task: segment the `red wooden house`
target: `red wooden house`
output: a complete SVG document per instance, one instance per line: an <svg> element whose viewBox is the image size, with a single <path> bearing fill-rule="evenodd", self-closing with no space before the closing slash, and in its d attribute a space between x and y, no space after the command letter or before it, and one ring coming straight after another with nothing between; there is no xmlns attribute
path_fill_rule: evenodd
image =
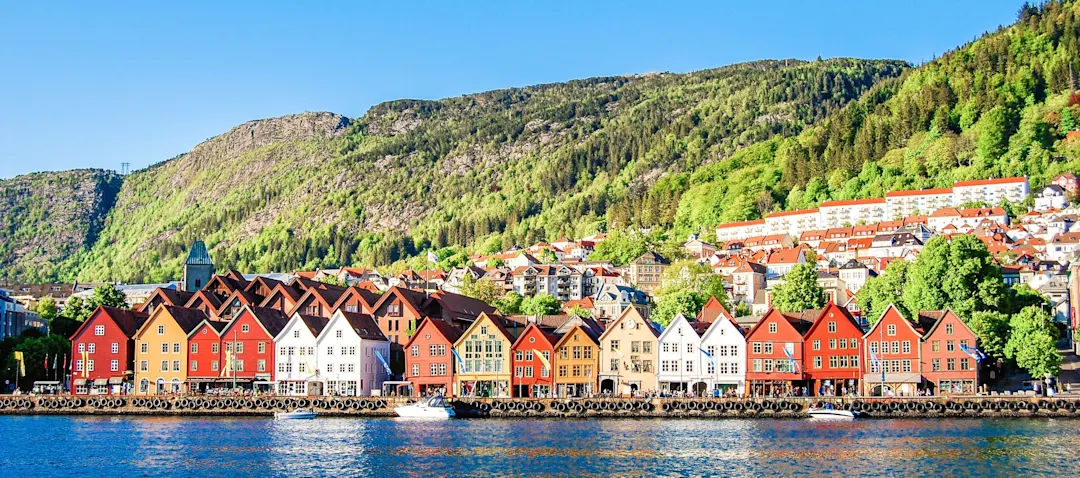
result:
<svg viewBox="0 0 1080 478"><path fill-rule="evenodd" d="M922 351L921 363L922 367L922 376L935 395L962 394L974 394L978 387L978 362L963 350L964 346L974 348L976 344L976 335L951 311L940 312L921 312L920 316L936 319L923 338L921 345Z"/></svg>
<svg viewBox="0 0 1080 478"><path fill-rule="evenodd" d="M212 320L204 320L188 334L188 367L187 374L188 390L194 392L205 392L209 389L224 386L221 371L221 332L227 326L228 322Z"/></svg>
<svg viewBox="0 0 1080 478"><path fill-rule="evenodd" d="M117 308L99 306L82 324L71 337L72 347L72 355L75 365L72 371L72 389L75 394L117 394L130 392L133 385L134 342L133 338L135 333L148 318L148 314Z"/></svg>
<svg viewBox="0 0 1080 478"><path fill-rule="evenodd" d="M453 396L454 368L453 346L460 337L462 331L442 320L427 318L422 321L415 334L405 346L405 380L413 382L416 396L427 396L439 394L446 396Z"/></svg>
<svg viewBox="0 0 1080 478"><path fill-rule="evenodd" d="M391 341L391 355L390 362L392 370L396 374L404 373L405 368L404 345L408 343L410 338L408 333L411 325L418 325L427 315L422 312L429 298L424 292L398 287L392 287L383 293L379 300L374 306L373 314L382 332Z"/></svg>
<svg viewBox="0 0 1080 478"><path fill-rule="evenodd" d="M535 323L529 323L511 346L512 358L511 365L513 372L511 383L513 397L549 398L553 396L554 386L554 374L551 366L554 356L554 345L559 342L559 337L541 329Z"/></svg>
<svg viewBox="0 0 1080 478"><path fill-rule="evenodd" d="M865 394L877 396L913 396L917 394L922 382L921 367L921 350L920 343L925 330L924 325L906 318L891 304L882 314L880 320L868 331L863 335L864 347L863 363L864 387Z"/></svg>
<svg viewBox="0 0 1080 478"><path fill-rule="evenodd" d="M803 335L809 328L811 323L793 315L786 315L775 309L770 309L746 335L747 357L746 380L752 396L768 396L788 394L801 395L801 388L806 386L802 371Z"/></svg>
<svg viewBox="0 0 1080 478"><path fill-rule="evenodd" d="M275 357L273 340L289 321L289 317L277 309L245 307L221 332L222 347L221 364L223 376L230 379L235 378L238 386L267 391L273 388L273 372L275 368Z"/></svg>
<svg viewBox="0 0 1080 478"><path fill-rule="evenodd" d="M803 374L810 389L810 394L816 396L842 396L848 394L857 394L861 389L862 370L859 361L861 353L863 331L857 322L845 309L829 302L804 336L803 351Z"/></svg>

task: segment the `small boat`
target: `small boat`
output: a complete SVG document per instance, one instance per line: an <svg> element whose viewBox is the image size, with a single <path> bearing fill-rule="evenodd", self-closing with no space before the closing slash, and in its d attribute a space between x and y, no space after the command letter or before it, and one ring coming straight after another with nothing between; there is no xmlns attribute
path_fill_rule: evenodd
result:
<svg viewBox="0 0 1080 478"><path fill-rule="evenodd" d="M816 407L812 407L807 410L807 412L811 418L819 419L850 420L856 418L857 414L852 411L833 408L830 404L822 408Z"/></svg>
<svg viewBox="0 0 1080 478"><path fill-rule="evenodd" d="M411 404L396 406L395 411L399 417L408 418L450 419L455 417L455 413L454 409L445 399L442 395L436 395Z"/></svg>
<svg viewBox="0 0 1080 478"><path fill-rule="evenodd" d="M312 419L318 416L316 412L303 408L298 408L290 412L275 412L275 419L283 420L286 419Z"/></svg>

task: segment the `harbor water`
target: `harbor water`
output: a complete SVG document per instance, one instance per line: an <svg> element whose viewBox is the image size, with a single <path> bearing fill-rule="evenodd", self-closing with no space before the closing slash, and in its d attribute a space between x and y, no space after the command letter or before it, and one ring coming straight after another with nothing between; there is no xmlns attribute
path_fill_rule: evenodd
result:
<svg viewBox="0 0 1080 478"><path fill-rule="evenodd" d="M1080 447L1080 419L974 419L868 420L825 422L802 419L505 419L426 421L368 418L320 418L310 421L278 421L262 418L87 416L0 416L0 467L7 476L141 476L154 475L207 476L236 475L287 476L376 475L380 476L515 475L579 476L590 475L684 476L691 475L770 476L806 473L830 475L925 476L1079 475L1080 465L1074 454Z"/></svg>

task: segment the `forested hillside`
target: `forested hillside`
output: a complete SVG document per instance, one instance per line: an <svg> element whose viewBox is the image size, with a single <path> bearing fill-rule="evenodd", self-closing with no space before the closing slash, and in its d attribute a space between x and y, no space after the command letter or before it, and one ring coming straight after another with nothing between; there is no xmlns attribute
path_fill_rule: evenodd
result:
<svg viewBox="0 0 1080 478"><path fill-rule="evenodd" d="M1024 6L1016 24L986 35L917 68L892 60L762 61L685 74L660 74L599 78L489 92L435 101L404 100L381 103L356 120L322 112L251 122L196 147L192 152L128 176L102 229L89 246L73 241L58 268L31 268L22 256L0 248L1 276L73 279L163 280L178 277L184 250L195 237L204 238L221 266L253 271L304 269L345 264L387 265L434 247L446 264L461 263L467 253L485 253L544 239L650 227L654 240L682 240L689 231L710 232L720 222L757 218L771 211L815 206L824 200L882 196L888 190L946 186L957 180L1027 174L1035 186L1062 171L1080 171L1080 145L1063 141L1080 114L1080 96L1073 94L1080 71L1080 8L1075 2L1051 2L1039 7ZM38 226L33 220L22 220L6 233L15 236Z"/></svg>
<svg viewBox="0 0 1080 478"><path fill-rule="evenodd" d="M367 115L352 122L331 114L308 114L249 123L199 146L191 153L128 176L98 241L88 250L72 256L59 268L58 278L156 280L178 277L184 250L195 237L204 238L221 266L255 271L284 270L359 263L385 265L432 246L462 245L481 252L561 234L579 234L627 223L607 224L610 206L631 200L675 174L724 158L739 148L775 136L791 136L864 94L875 82L898 75L906 66L903 62L836 59L824 61L763 61L686 74L662 74L600 78L496 91L436 101L394 101L373 107ZM290 134L264 135L265 130L282 130ZM249 141L253 133L263 140Z"/></svg>
<svg viewBox="0 0 1080 478"><path fill-rule="evenodd" d="M1075 94L1080 68L1080 4L1073 2L1049 2L1040 8L1024 5L1015 25L984 36L895 79L881 82L863 96L797 136L753 145L724 161L695 171L688 179L679 201L676 223L680 229L708 229L720 220L757 219L762 209L794 209L812 207L825 200L879 197L892 190L950 186L956 180L1029 175L1032 185L1041 185L1063 171L1080 171L1080 144L1063 142L1067 133L1076 129L1080 111L1080 96ZM773 181L732 181L732 176L748 164L757 164ZM742 199L729 194L733 186L747 193Z"/></svg>

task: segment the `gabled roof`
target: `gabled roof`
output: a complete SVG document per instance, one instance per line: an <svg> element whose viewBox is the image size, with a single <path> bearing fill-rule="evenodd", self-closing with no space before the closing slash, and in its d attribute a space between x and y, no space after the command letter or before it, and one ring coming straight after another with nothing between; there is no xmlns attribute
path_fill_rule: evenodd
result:
<svg viewBox="0 0 1080 478"><path fill-rule="evenodd" d="M473 320L481 314L486 313L490 315L497 313L497 309L484 301L470 297L440 290L432 293L429 300L433 302L437 302L441 308L451 316L457 318Z"/></svg>
<svg viewBox="0 0 1080 478"><path fill-rule="evenodd" d="M734 323L734 318L726 308L714 297L710 296L697 317L698 321L706 323L711 323L721 318L726 319Z"/></svg>
<svg viewBox="0 0 1080 478"><path fill-rule="evenodd" d="M1015 177L995 179L971 180L954 182L954 187L963 187L976 186L991 185L1008 184L1024 182L1027 180L1026 176L1022 176L1020 177Z"/></svg>
<svg viewBox="0 0 1080 478"><path fill-rule="evenodd" d="M684 315L680 313L678 313L661 333L658 337L658 341L665 342L669 335L677 333L672 331L677 329L679 323L687 324L700 339L701 334L706 330L709 324L700 322L693 322ZM694 324L699 324L699 326L695 328Z"/></svg>
<svg viewBox="0 0 1080 478"><path fill-rule="evenodd" d="M174 319L186 336L189 333L205 320L209 320L209 316L201 310L167 305L159 305L149 317L152 318L159 313L166 313ZM139 335L151 321L148 317L143 323L136 332L135 335Z"/></svg>
<svg viewBox="0 0 1080 478"><path fill-rule="evenodd" d="M118 308L102 306L100 306L89 316L91 317L100 312L105 316L109 317L124 334L129 338L133 338L135 334L138 330L149 317L149 314L142 312ZM75 340L91 322L90 317L82 322L75 332L71 335L70 340Z"/></svg>
<svg viewBox="0 0 1080 478"><path fill-rule="evenodd" d="M328 312L332 312L338 301L345 292L345 289L337 286L329 286L325 287L308 287L303 295L296 303L291 313L296 313L302 305L310 300L315 300L324 306Z"/></svg>
<svg viewBox="0 0 1080 478"><path fill-rule="evenodd" d="M767 260L768 264L796 264L802 255L802 248L787 248L771 252L769 255Z"/></svg>
<svg viewBox="0 0 1080 478"><path fill-rule="evenodd" d="M425 315L421 313L428 298L426 293L398 286L395 286L390 288L382 294L379 300L372 308L374 312L386 303L396 298L400 299L405 307L409 309L414 316L421 317Z"/></svg>
<svg viewBox="0 0 1080 478"><path fill-rule="evenodd" d="M862 331L862 327L851 315L846 308L839 306L830 300L822 310L812 325L806 331L803 337L808 337L816 330L820 323L827 322L825 319L831 317L840 320L846 320L853 326L856 331Z"/></svg>
<svg viewBox="0 0 1080 478"><path fill-rule="evenodd" d="M801 337L805 332L813 323L801 320L801 314L797 315L790 315L781 312L777 309L770 307L768 311L746 332L745 337L748 339L765 323L769 320L783 321L793 328ZM815 319L818 314L814 311Z"/></svg>
<svg viewBox="0 0 1080 478"><path fill-rule="evenodd" d="M878 321L863 334L863 338L871 337L872 334L877 333L876 331L883 321L885 315L890 313L890 311L902 319L902 322L906 324L912 332L921 337L923 336L925 329L916 326L919 324L914 323L910 320L904 317L895 306L894 304L890 304L881 314Z"/></svg>
<svg viewBox="0 0 1080 478"><path fill-rule="evenodd" d="M555 329L554 333L562 335L564 338L576 327L580 327L594 340L598 342L600 336L604 333L604 328L602 324L594 319L589 317L582 317L573 315L562 325Z"/></svg>
<svg viewBox="0 0 1080 478"><path fill-rule="evenodd" d="M314 337L318 337L329 321L329 319L318 316L299 314L294 314L309 330Z"/></svg>
<svg viewBox="0 0 1080 478"><path fill-rule="evenodd" d="M514 336L504 327L501 320L494 316L490 316L487 314L483 313L464 331L463 331L458 340L453 343L455 347L475 328L484 321L485 317L490 323L494 325L496 329L503 337L506 341L512 344L515 340Z"/></svg>
<svg viewBox="0 0 1080 478"><path fill-rule="evenodd" d="M264 306L270 302L272 298L279 294L289 298L293 303L297 303L303 295L303 292L292 286L281 283L280 282L264 299L259 305Z"/></svg>
<svg viewBox="0 0 1080 478"><path fill-rule="evenodd" d="M337 309L342 307L346 301L354 297L358 299L370 309L378 302L380 298L379 295L368 289L353 286L346 289L346 291L340 295L337 301L332 305L332 309Z"/></svg>
<svg viewBox="0 0 1080 478"><path fill-rule="evenodd" d="M141 312L152 312L145 310L145 306L153 301L154 298L160 298L164 304L179 306L184 306L191 298L195 294L192 292L168 288L164 288L158 287L147 299L144 303L138 306Z"/></svg>
<svg viewBox="0 0 1080 478"><path fill-rule="evenodd" d="M360 338L365 340L388 341L387 339L372 316L365 314L346 312L338 310L335 315L340 314L343 318Z"/></svg>
<svg viewBox="0 0 1080 478"><path fill-rule="evenodd" d="M248 283L244 290L252 293L261 284L271 291L276 288L280 284L284 284L280 281L262 276L258 276L248 282Z"/></svg>
<svg viewBox="0 0 1080 478"><path fill-rule="evenodd" d="M210 309L215 311L221 308L222 301L220 297L207 289L203 289L194 293L187 303L182 306L185 308L192 308L192 305L201 300L210 307Z"/></svg>
<svg viewBox="0 0 1080 478"><path fill-rule="evenodd" d="M547 343L547 345L553 348L560 340L560 336L545 330L539 327L535 324L528 324L518 337L513 342L511 345L511 350L516 349L527 334L529 333L530 329L535 329L539 334Z"/></svg>
<svg viewBox="0 0 1080 478"><path fill-rule="evenodd" d="M224 329L228 326L229 322L217 320L211 320L207 318L197 325L190 331L187 334L189 339L204 325L206 325L208 329L213 331L215 335L220 336Z"/></svg>
<svg viewBox="0 0 1080 478"><path fill-rule="evenodd" d="M635 307L631 306L626 308L618 318L611 322L600 338L601 341L614 330L618 329L617 324L631 317L643 323L647 330L648 330L652 333L654 337L659 337L660 333L656 328L651 321L646 320L641 314L639 310Z"/></svg>
<svg viewBox="0 0 1080 478"><path fill-rule="evenodd" d="M457 343L463 332L452 324L442 320L429 317L425 317L417 327L417 333L410 337L404 348L408 349L420 334L418 333L426 326L434 327L439 334L452 346Z"/></svg>

